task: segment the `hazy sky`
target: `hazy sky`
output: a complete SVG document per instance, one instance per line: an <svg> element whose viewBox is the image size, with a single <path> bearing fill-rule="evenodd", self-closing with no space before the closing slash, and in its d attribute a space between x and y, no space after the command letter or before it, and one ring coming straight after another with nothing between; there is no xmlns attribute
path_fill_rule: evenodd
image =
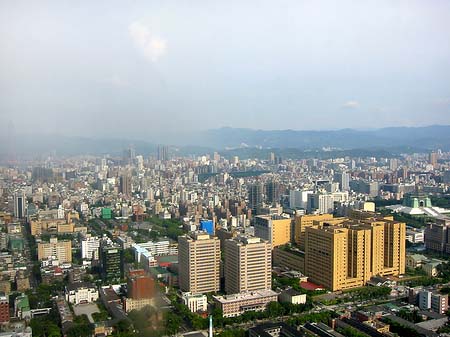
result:
<svg viewBox="0 0 450 337"><path fill-rule="evenodd" d="M146 139L164 130L203 129L226 126L268 129L312 129L367 128L400 125L450 124L450 0L429 0L323 1L319 0L265 1L205 1L188 0L140 1L39 1L1 0L0 5L0 122L4 126L12 120L18 133L38 130L76 135L127 136Z"/></svg>

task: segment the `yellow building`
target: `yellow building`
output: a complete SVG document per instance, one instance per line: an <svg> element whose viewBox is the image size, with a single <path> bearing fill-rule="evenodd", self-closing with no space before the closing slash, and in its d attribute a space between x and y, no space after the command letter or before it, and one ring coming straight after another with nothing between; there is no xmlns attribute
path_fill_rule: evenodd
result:
<svg viewBox="0 0 450 337"><path fill-rule="evenodd" d="M178 237L178 253L179 275L179 284L182 291L190 292L194 294L201 293L215 292L220 290L220 242L218 238L202 232L197 232L186 235Z"/></svg>
<svg viewBox="0 0 450 337"><path fill-rule="evenodd" d="M74 223L69 223L63 219L49 219L47 220L31 220L30 223L31 235L35 236L40 235L45 232L54 233L72 233L74 230Z"/></svg>
<svg viewBox="0 0 450 337"><path fill-rule="evenodd" d="M348 219L337 225L331 225L324 223L306 228L305 245L305 273L311 281L320 284L333 291L347 289L362 286L373 276L399 275L405 273L405 240L406 224L381 218L377 219L353 220Z"/></svg>
<svg viewBox="0 0 450 337"><path fill-rule="evenodd" d="M291 232L292 222L290 218L286 218L276 215L260 215L255 218L255 236L271 242L272 248L289 243L291 240Z"/></svg>
<svg viewBox="0 0 450 337"><path fill-rule="evenodd" d="M303 252L299 251L294 248L288 249L283 249L286 247L280 247L273 248L273 265L279 267L286 268L304 273L304 269L305 257Z"/></svg>
<svg viewBox="0 0 450 337"><path fill-rule="evenodd" d="M314 221L329 221L333 219L333 214L312 214L310 215L305 215L299 216L295 218L294 231L294 240L301 250L305 250L305 236L306 228L313 226Z"/></svg>
<svg viewBox="0 0 450 337"><path fill-rule="evenodd" d="M45 260L52 256L56 257L61 263L72 263L72 256L71 247L72 249L71 241L67 240L60 241L56 238L50 238L50 242L42 242L38 243L38 260Z"/></svg>

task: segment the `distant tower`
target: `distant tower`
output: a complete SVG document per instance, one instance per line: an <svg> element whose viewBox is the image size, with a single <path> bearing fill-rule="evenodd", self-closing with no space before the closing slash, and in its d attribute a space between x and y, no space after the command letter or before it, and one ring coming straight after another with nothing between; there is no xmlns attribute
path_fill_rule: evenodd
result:
<svg viewBox="0 0 450 337"><path fill-rule="evenodd" d="M26 214L26 198L24 192L20 191L21 192L17 192L14 196L14 215L17 219L21 219L25 218Z"/></svg>
<svg viewBox="0 0 450 337"><path fill-rule="evenodd" d="M157 160L162 161L166 161L169 159L168 156L168 146L164 145L158 145L157 150Z"/></svg>
<svg viewBox="0 0 450 337"><path fill-rule="evenodd" d="M438 153L437 153L433 151L429 155L429 163L434 167L432 168L437 168L438 164Z"/></svg>
<svg viewBox="0 0 450 337"><path fill-rule="evenodd" d="M350 177L348 173L346 172L338 172L334 174L333 180L338 183L339 183L339 187L341 191L349 191L350 189L349 185L350 181Z"/></svg>
<svg viewBox="0 0 450 337"><path fill-rule="evenodd" d="M120 176L119 187L120 190L119 190L122 194L127 196L131 196L131 177L127 174L123 174L125 175Z"/></svg>

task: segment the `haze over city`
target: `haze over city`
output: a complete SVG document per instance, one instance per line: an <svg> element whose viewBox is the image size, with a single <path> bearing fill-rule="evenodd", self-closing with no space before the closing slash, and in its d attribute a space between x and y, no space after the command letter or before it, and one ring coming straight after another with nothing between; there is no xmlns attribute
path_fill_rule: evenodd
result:
<svg viewBox="0 0 450 337"><path fill-rule="evenodd" d="M120 137L153 141L164 134L220 128L225 126L272 130L284 129L307 130L353 128L364 129L391 126L419 126L450 123L450 1L366 1L362 4L351 1L151 1L122 2L118 1L4 1L0 3L0 123L3 131L13 124L17 133L62 133L73 136Z"/></svg>

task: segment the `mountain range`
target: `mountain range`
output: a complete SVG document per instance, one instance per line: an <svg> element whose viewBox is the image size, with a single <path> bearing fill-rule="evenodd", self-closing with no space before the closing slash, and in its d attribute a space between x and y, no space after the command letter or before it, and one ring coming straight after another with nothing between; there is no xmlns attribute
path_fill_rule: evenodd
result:
<svg viewBox="0 0 450 337"><path fill-rule="evenodd" d="M450 125L435 125L423 127L393 127L370 130L359 130L351 129L312 131L286 130L261 130L226 127L222 128L202 131L179 133L177 137L172 136L168 138L155 140L133 140L115 137L107 138L75 137L60 135L23 135L17 136L13 139L0 135L0 156L5 157L12 154L19 156L43 156L52 153L67 155L88 154L103 154L120 155L124 149L133 146L138 154L151 155L155 153L157 144L162 143L170 145L171 151L183 155L197 155L218 151L224 155L232 155L236 153L246 156L252 156L259 151L264 154L271 151L280 152L297 157L296 153L311 153L355 150L386 151L391 153L428 151L438 149L450 151Z"/></svg>

